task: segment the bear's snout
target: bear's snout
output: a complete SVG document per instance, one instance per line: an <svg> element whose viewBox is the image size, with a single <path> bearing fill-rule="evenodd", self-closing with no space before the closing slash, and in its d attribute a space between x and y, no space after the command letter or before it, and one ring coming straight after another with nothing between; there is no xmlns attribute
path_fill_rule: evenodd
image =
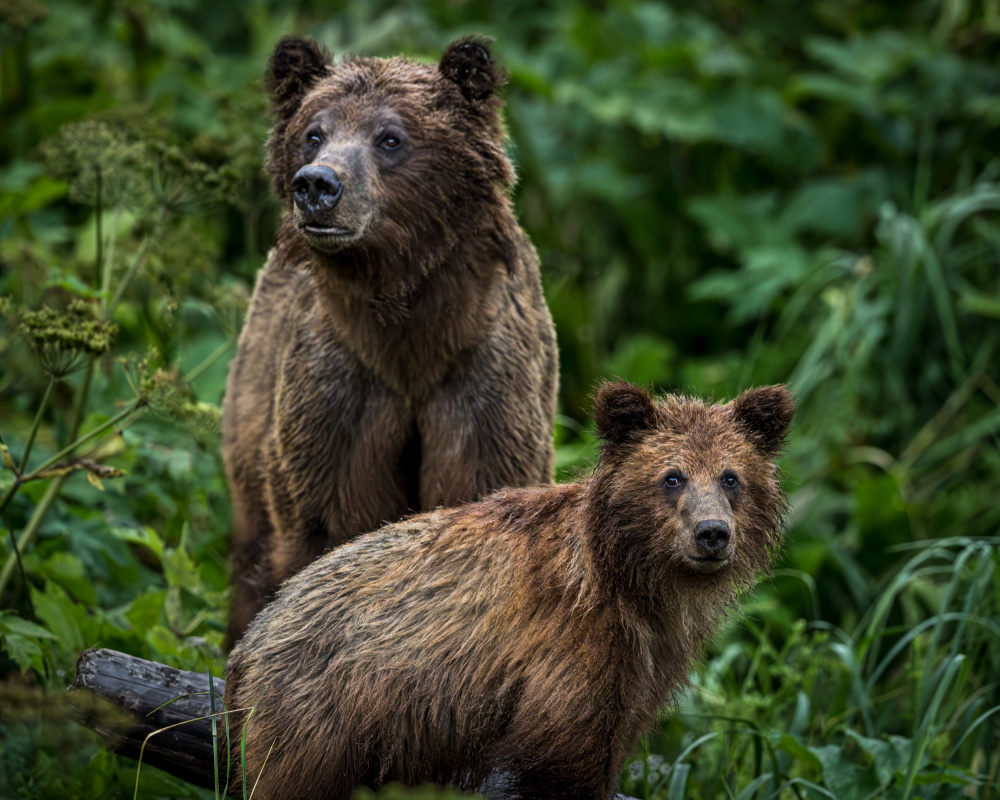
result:
<svg viewBox="0 0 1000 800"><path fill-rule="evenodd" d="M731 535L729 526L725 521L717 519L709 519L698 522L694 529L695 541L699 549L703 553L703 557L719 557L725 550Z"/></svg>
<svg viewBox="0 0 1000 800"><path fill-rule="evenodd" d="M310 164L301 168L293 178L291 186L293 198L300 211L310 220L333 209L342 196L344 187L336 171L329 166Z"/></svg>

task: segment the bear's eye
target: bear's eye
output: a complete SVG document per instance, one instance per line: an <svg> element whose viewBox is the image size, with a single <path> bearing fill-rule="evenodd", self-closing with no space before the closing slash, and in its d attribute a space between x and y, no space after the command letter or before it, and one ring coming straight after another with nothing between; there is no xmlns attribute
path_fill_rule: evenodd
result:
<svg viewBox="0 0 1000 800"><path fill-rule="evenodd" d="M722 483L725 488L734 489L739 486L739 480L735 473L728 471L722 475Z"/></svg>
<svg viewBox="0 0 1000 800"><path fill-rule="evenodd" d="M684 481L683 477L679 472L672 470L664 477L662 482L664 486L669 489L677 489L681 487Z"/></svg>
<svg viewBox="0 0 1000 800"><path fill-rule="evenodd" d="M307 135L307 145L310 149L314 149L318 147L322 142L322 136L316 132L312 132Z"/></svg>
<svg viewBox="0 0 1000 800"><path fill-rule="evenodd" d="M390 150L396 150L401 144L400 139L392 135L386 135L381 141L380 145L383 149Z"/></svg>

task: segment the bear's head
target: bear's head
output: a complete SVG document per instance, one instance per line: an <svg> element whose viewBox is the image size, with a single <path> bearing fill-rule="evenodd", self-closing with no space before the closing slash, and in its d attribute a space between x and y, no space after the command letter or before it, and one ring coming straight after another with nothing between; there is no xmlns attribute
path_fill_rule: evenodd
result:
<svg viewBox="0 0 1000 800"><path fill-rule="evenodd" d="M271 56L264 83L271 96L274 121L268 143L267 168L292 227L315 251L330 254L367 250L366 266L381 258L408 261L427 259L460 236L471 236L489 209L504 203L516 176L504 150L505 132L495 91L504 81L504 72L494 62L487 39L467 38L452 42L437 65L422 64L400 57L386 59L356 57L334 64L329 54L310 39L282 38Z"/></svg>
<svg viewBox="0 0 1000 800"><path fill-rule="evenodd" d="M784 504L776 461L796 410L792 396L782 385L750 390L729 403L711 406L694 399L672 396L657 400L640 387L621 382L604 384L595 395L594 415L603 446L595 477L591 507L593 548L620 587L632 588L647 596L658 594L665 583L690 586L745 586L769 567L771 556L780 544Z"/></svg>

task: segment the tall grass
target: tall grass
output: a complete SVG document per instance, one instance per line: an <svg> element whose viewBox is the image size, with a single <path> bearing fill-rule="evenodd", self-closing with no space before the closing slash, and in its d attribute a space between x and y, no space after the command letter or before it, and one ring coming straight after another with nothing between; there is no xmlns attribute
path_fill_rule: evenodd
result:
<svg viewBox="0 0 1000 800"><path fill-rule="evenodd" d="M622 789L641 798L736 798L821 797L838 799L996 798L1000 765L1000 600L996 578L1000 571L1000 539L956 539L916 544L876 594L869 612L850 632L820 620L796 626L792 635L778 645L770 631L755 626L752 616L720 643L718 652L700 672L675 714L664 722L662 734L651 737L623 778Z"/></svg>
<svg viewBox="0 0 1000 800"><path fill-rule="evenodd" d="M792 446L790 477L794 513L788 543L795 569L783 570L748 603L745 618L720 644L688 695L623 778L624 787L643 798L734 798L821 797L851 800L996 797L1000 780L1000 560L995 491L999 463L1000 399L994 370L1000 333L991 300L1000 288L995 266L1000 195L992 162L978 179L926 204L918 216L885 204L870 252L819 254L800 282L766 301L778 310L773 327L750 354L768 362L774 349L790 348L801 353L788 381L802 403L799 444ZM700 288L745 304L745 297L710 280ZM803 620L777 610L802 609ZM822 541L826 558L813 554Z"/></svg>

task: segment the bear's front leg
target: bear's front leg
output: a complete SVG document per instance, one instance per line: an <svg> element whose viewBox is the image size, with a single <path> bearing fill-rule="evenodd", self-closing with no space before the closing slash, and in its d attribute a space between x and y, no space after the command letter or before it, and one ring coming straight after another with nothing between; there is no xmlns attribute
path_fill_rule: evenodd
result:
<svg viewBox="0 0 1000 800"><path fill-rule="evenodd" d="M486 343L470 354L445 377L419 411L417 419L422 449L419 492L421 510L454 505L476 499L502 487L524 487L551 482L554 461L552 430L554 384L550 387L547 367L508 351L502 341Z"/></svg>
<svg viewBox="0 0 1000 800"><path fill-rule="evenodd" d="M273 430L262 446L266 471L264 498L275 531L269 555L272 578L276 586L320 555L325 550L401 517L408 508L398 463L415 423L402 398L379 382L342 344L329 337L297 348L284 364L276 394Z"/></svg>
<svg viewBox="0 0 1000 800"><path fill-rule="evenodd" d="M505 774L486 793L488 800L612 800L616 797L615 788L618 775L610 776L599 767L600 756L593 754L596 764L591 764L584 760L571 765L556 757L550 760L543 757L532 759L530 765Z"/></svg>

